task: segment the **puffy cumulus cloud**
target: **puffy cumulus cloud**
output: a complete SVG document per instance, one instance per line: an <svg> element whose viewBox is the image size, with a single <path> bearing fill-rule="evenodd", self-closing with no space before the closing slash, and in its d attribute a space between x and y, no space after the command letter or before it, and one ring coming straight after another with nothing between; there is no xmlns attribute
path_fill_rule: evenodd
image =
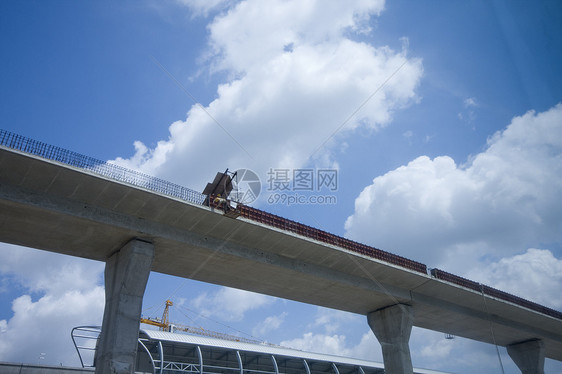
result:
<svg viewBox="0 0 562 374"><path fill-rule="evenodd" d="M425 329L413 328L410 340L411 355L416 358L422 363L426 364L435 362L437 363L447 361L451 356L451 351L453 350L454 346L460 344L458 339L453 340L445 339L445 334ZM444 368L441 364L440 368ZM431 367L437 367L432 365L431 365Z"/></svg>
<svg viewBox="0 0 562 374"><path fill-rule="evenodd" d="M252 333L254 336L261 337L265 336L269 332L279 329L285 320L285 319L288 314L286 311L280 314L273 316L269 316L252 329Z"/></svg>
<svg viewBox="0 0 562 374"><path fill-rule="evenodd" d="M542 113L529 112L519 117L515 117L506 129L495 134L489 139L486 150L472 158L466 165L458 166L451 157L444 156L433 159L422 156L399 168L377 178L356 197L354 214L347 219L345 225L347 236L427 263L431 266L438 265L456 271L466 272L484 257L496 259L520 252L539 243L561 243L562 205L558 203L562 197L562 103Z"/></svg>
<svg viewBox="0 0 562 374"><path fill-rule="evenodd" d="M297 338L290 340L282 341L279 345L291 348L305 351L343 356L350 356L351 350L346 347L346 335L333 335L315 334L311 332L306 332L301 338Z"/></svg>
<svg viewBox="0 0 562 374"><path fill-rule="evenodd" d="M41 356L41 363L57 365L61 363L67 365L80 365L70 337L70 332L73 327L80 325L99 325L103 316L104 298L104 290L100 283L103 265L96 262L3 244L0 247L0 276L4 279L8 279L11 287L23 288L31 293L36 300L28 293L14 299L12 303L12 317L0 321L0 361L23 362L37 362Z"/></svg>
<svg viewBox="0 0 562 374"><path fill-rule="evenodd" d="M342 325L351 322L356 321L360 316L352 313L336 310L322 307L318 307L314 322L311 327L314 328L321 327L328 334L332 334L337 331L342 329Z"/></svg>
<svg viewBox="0 0 562 374"><path fill-rule="evenodd" d="M359 343L354 347L350 348L350 353L352 357L379 362L383 362L382 351L380 344L377 340L374 334L371 330L367 330L363 335Z"/></svg>
<svg viewBox="0 0 562 374"><path fill-rule="evenodd" d="M468 372L494 373L501 369L495 346L457 337L451 340L446 339L443 333L413 327L410 341L410 347L412 362L415 368L428 368L450 372L457 372L461 367ZM366 328L359 342L355 345L349 343L345 334L319 334L311 332L305 332L301 337L281 342L280 345L301 350L357 358L382 363L383 359L381 346L372 331ZM508 356L505 348L500 347L500 352L502 363L507 372L517 372L515 365Z"/></svg>
<svg viewBox="0 0 562 374"><path fill-rule="evenodd" d="M345 39L344 33L348 31L367 31L369 16L380 14L384 7L384 1L354 1L343 3L336 1L275 1L268 3L250 0L239 3L225 15L217 18L210 26L211 36L211 44L219 58L218 63L220 68L239 72L247 72L278 59L280 53L289 49L293 52L301 46L330 45L337 48L337 42ZM314 61L318 64L323 61Z"/></svg>
<svg viewBox="0 0 562 374"><path fill-rule="evenodd" d="M428 368L456 372L460 366L472 372L495 372L499 367L499 362L494 346L456 337L452 340L445 339L444 333L413 327L410 341L410 348L413 365L418 368ZM349 344L345 334L316 334L309 331L299 338L282 342L281 345L299 349L329 354L333 354L379 362L383 363L382 349L373 332L367 328L356 345ZM509 361L504 348L501 352L504 364ZM506 365L514 366L510 363Z"/></svg>
<svg viewBox="0 0 562 374"><path fill-rule="evenodd" d="M170 124L170 138L160 141L153 150L139 142L135 142L135 155L128 159L118 158L114 162L197 189L202 188L217 172L226 169L251 168L264 178L269 168L296 168L308 163L323 163L323 167L334 166L332 151L336 139L360 126L375 130L387 125L391 120L393 112L414 101L422 70L421 60L407 57L406 43L402 51L395 51L387 47L378 47L350 38L360 32L368 32L368 20L383 11L383 1L322 2L318 1L262 1L247 0L230 7L228 11L215 17L209 26L209 56L207 62L210 70L228 72L229 79L218 86L216 98L206 106L194 105L189 111L185 120Z"/></svg>
<svg viewBox="0 0 562 374"><path fill-rule="evenodd" d="M500 364L495 346L457 337L453 339L446 339L444 334L439 332L418 328L413 328L410 340L410 348L412 359L414 366L419 367L431 368L435 370L441 370L449 372L457 372L461 366L467 372L495 373L501 369ZM505 348L500 347L501 360L504 367L509 372L517 372L517 369L511 360L507 355Z"/></svg>
<svg viewBox="0 0 562 374"><path fill-rule="evenodd" d="M451 340L445 339L444 333L413 327L410 341L410 348L413 366L417 368L430 368L434 370L443 370L449 372L457 372L461 367L470 372L494 373L501 369L495 346L457 337ZM279 345L303 350L356 358L382 363L383 359L381 346L372 331L366 328L359 342L355 345L349 343L346 338L346 334L319 334L311 332L304 333L302 337L291 340L284 341ZM507 355L505 348L500 348L502 363L509 372L517 372L516 367Z"/></svg>
<svg viewBox="0 0 562 374"><path fill-rule="evenodd" d="M417 368L428 368L450 372L457 372L461 367L468 372L475 372L490 373L497 372L500 368L500 364L495 346L457 337L451 340L446 339L444 333L413 327L410 342L410 348L413 366ZM366 325L362 333L358 333L361 338L356 344L349 341L347 331L343 328L336 332L328 333L318 333L307 331L300 337L294 339L282 341L279 345L301 350L357 358L382 363L383 359L381 346L374 334ZM517 370L514 364L507 355L505 348L500 347L500 351L502 363L507 372L516 372ZM364 323L366 324L365 316L363 316Z"/></svg>
<svg viewBox="0 0 562 374"><path fill-rule="evenodd" d="M12 309L14 314L12 319L0 321L4 325L0 332L0 361L15 362L36 362L41 353L45 353L42 363L56 365L60 364L72 366L81 365L70 337L71 328L81 325L100 325L103 313L104 299L104 292L103 287L93 287L90 291L82 291L70 290L56 297L47 294L34 302L29 295L23 295L13 301Z"/></svg>
<svg viewBox="0 0 562 374"><path fill-rule="evenodd" d="M562 300L559 295L562 288L562 258L556 258L550 250L528 249L525 253L501 259L486 266L471 270L468 274L470 278L502 290L528 299L555 309L562 310Z"/></svg>
<svg viewBox="0 0 562 374"><path fill-rule="evenodd" d="M251 310L257 309L275 302L276 298L243 290L225 287L221 287L219 290L211 294L205 292L201 294L192 301L192 305L205 317L216 317L228 321L241 321L245 313Z"/></svg>
<svg viewBox="0 0 562 374"><path fill-rule="evenodd" d="M346 339L346 334L325 334L309 332L304 333L301 337L290 340L282 341L279 345L305 351L336 355L362 359L378 362L383 362L381 346L372 332L368 329L361 337L360 341L356 345L350 344Z"/></svg>
<svg viewBox="0 0 562 374"><path fill-rule="evenodd" d="M493 345L456 337L450 340L445 338L445 334L439 332L413 327L409 343L413 366L417 368L430 368L434 370L442 370L448 372L458 372L460 367L467 372L494 373L501 369L496 350ZM351 357L359 358L383 363L382 350L380 345L372 331L366 330L357 346L346 347ZM507 372L517 372L516 367L507 355L505 348L500 348L502 363Z"/></svg>
<svg viewBox="0 0 562 374"><path fill-rule="evenodd" d="M562 104L542 113L529 112L513 119L506 129L495 134L488 140L487 148L464 165L458 166L451 157L444 156L433 159L422 156L399 168L374 179L372 184L364 189L355 201L355 213L346 220L347 236L445 269L497 288L555 308L561 308L559 292L562 287L561 270L562 260L548 250L526 249L539 243L561 243L562 208L559 203L562 192ZM458 338L446 341L443 334L421 329L413 329L410 343L414 365L452 371L459 367L485 372L499 368L499 361L494 346ZM501 349L502 362L507 366L514 364Z"/></svg>
<svg viewBox="0 0 562 374"><path fill-rule="evenodd" d="M103 282L104 263L82 259L76 257L54 254L49 252L0 243L0 273L5 279L10 279L20 284L32 292L47 292L54 296L63 294L70 289L80 291L90 290L92 286Z"/></svg>
<svg viewBox="0 0 562 374"><path fill-rule="evenodd" d="M337 355L376 361L382 361L382 352L379 344L374 335L369 328L365 316L323 307L316 307L316 311L311 322L306 324L304 331L301 336L293 339L289 339L281 342L280 345L306 351Z"/></svg>

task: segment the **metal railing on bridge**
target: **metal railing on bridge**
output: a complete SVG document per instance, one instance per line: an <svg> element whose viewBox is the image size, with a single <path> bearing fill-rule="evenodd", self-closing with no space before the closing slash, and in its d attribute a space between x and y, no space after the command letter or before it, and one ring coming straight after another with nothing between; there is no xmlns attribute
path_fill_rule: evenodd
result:
<svg viewBox="0 0 562 374"><path fill-rule="evenodd" d="M16 150L68 165L86 170L113 180L126 183L180 199L186 201L197 204L202 204L205 198L203 194L180 185L108 162L100 160L38 141L13 133L4 130L0 130L0 145Z"/></svg>

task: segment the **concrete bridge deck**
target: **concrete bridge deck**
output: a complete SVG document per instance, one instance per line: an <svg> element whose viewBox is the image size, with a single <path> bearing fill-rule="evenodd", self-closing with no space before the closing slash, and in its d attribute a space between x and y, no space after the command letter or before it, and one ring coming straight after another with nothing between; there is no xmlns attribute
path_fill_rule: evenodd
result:
<svg viewBox="0 0 562 374"><path fill-rule="evenodd" d="M223 216L222 212L107 178L86 170L5 148L0 146L0 241L101 261L105 261L134 237L153 242L155 250L152 270L159 272L242 289L366 315L371 312L394 304L408 304L415 310L413 325L480 341L504 346L533 339L544 341L546 357L562 361L562 320L545 314L413 271L335 246L242 218L234 219Z"/></svg>

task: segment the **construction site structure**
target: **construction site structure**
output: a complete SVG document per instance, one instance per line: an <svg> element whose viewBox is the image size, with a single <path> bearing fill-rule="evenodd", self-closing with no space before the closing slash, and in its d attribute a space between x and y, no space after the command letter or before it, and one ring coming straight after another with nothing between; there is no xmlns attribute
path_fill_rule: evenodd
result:
<svg viewBox="0 0 562 374"><path fill-rule="evenodd" d="M141 317L140 322L141 323L153 326L159 327L159 330L173 333L177 332L203 336L226 340L246 343L255 344L267 344L262 341L242 337L205 329L201 327L197 327L174 323L170 323L169 318L169 309L174 303L168 299L165 303L165 307L161 319L148 317L147 318Z"/></svg>

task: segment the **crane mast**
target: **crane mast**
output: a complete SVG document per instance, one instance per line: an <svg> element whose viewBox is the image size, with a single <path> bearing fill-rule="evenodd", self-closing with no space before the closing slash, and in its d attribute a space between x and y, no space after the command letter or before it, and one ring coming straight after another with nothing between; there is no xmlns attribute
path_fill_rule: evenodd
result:
<svg viewBox="0 0 562 374"><path fill-rule="evenodd" d="M170 331L169 316L169 307L174 305L172 301L168 299L167 301L166 299L164 311L161 319L160 320L156 318L142 318L141 316L140 322L146 324L159 327L161 331Z"/></svg>
<svg viewBox="0 0 562 374"><path fill-rule="evenodd" d="M180 331L192 334L211 337L220 339L257 344L264 344L264 342L260 341L227 334L204 329L200 327L195 327L178 324L171 324L169 320L169 307L173 306L173 302L168 299L165 303L164 311L161 319L155 318L140 318L141 323L159 327L159 330L171 332Z"/></svg>

